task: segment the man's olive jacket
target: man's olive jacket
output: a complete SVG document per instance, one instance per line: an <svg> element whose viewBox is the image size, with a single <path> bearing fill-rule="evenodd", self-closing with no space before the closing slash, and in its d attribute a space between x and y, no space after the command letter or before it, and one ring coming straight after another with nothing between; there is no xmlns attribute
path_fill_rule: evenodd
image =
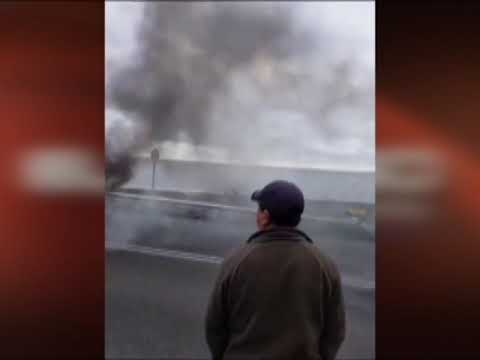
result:
<svg viewBox="0 0 480 360"><path fill-rule="evenodd" d="M333 360L337 352L345 337L345 314L340 275L334 263L317 248L306 234L294 228L276 228L260 231L252 235L245 244L235 251L224 260L209 303L206 318L206 337L213 359L307 359Z"/></svg>

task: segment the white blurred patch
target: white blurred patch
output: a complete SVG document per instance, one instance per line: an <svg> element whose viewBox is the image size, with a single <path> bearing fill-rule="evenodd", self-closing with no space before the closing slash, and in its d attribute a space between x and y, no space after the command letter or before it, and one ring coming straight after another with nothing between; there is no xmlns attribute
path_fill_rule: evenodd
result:
<svg viewBox="0 0 480 360"><path fill-rule="evenodd" d="M105 181L102 165L103 165L95 153L87 148L65 148L43 148L32 150L22 155L20 162L20 182L28 191L51 194L88 193L103 193Z"/></svg>
<svg viewBox="0 0 480 360"><path fill-rule="evenodd" d="M445 185L446 175L446 169L438 153L430 150L422 149L398 148L387 151L383 150L378 153L377 158L377 169L376 182L378 191L393 191L399 194L435 193L443 189Z"/></svg>
<svg viewBox="0 0 480 360"><path fill-rule="evenodd" d="M377 212L380 218L391 218L401 221L420 222L433 217L438 209L436 201L446 188L448 179L447 169L440 153L431 149L415 148L396 148L387 151L383 150L378 152L377 157L376 189L377 193Z"/></svg>

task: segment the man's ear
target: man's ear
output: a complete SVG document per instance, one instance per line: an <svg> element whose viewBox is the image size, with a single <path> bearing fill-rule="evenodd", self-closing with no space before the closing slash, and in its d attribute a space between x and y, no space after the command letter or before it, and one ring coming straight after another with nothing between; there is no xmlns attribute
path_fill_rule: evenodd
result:
<svg viewBox="0 0 480 360"><path fill-rule="evenodd" d="M269 211L266 209L262 211L262 224L263 226L267 226L271 224L271 217Z"/></svg>

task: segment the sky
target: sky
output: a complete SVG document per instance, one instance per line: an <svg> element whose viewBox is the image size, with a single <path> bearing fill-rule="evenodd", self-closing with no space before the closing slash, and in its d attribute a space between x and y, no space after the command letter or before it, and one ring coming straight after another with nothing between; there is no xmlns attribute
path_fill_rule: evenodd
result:
<svg viewBox="0 0 480 360"><path fill-rule="evenodd" d="M333 2L296 2L295 7L295 20L299 24L318 36L321 47L313 58L321 64L325 61L332 63L339 63L347 59L354 67L354 77L359 85L369 86L374 90L375 76L375 12L374 2L347 1ZM375 140L374 91L371 91L360 111L340 106L333 113L333 118L325 122L325 130L318 135L310 130L308 119L304 121L305 126L292 126L287 120L276 122L276 127L282 127L283 135L277 137L281 139L289 134L306 139L307 147L301 151L301 160L306 166L354 170L366 170L373 171L375 167ZM111 71L138 60L136 32L143 19L143 2L106 2L106 31L107 85ZM192 150L189 144L177 144L169 142L162 147L170 150L170 157L193 156L202 152ZM274 156L268 156L264 159L266 163L281 164L284 158L287 164L298 162L287 157L292 152L287 142L284 149L277 148ZM258 122L258 128L251 129L252 133L267 131L272 122L268 119L273 116L280 116L282 112L276 111L270 114L260 115L266 119ZM123 115L113 108L107 108L107 119ZM205 156L213 157L211 149L205 149ZM289 116L301 118L300 114L285 114L285 119ZM322 79L322 68L318 65L318 77ZM222 159L222 148L215 152Z"/></svg>

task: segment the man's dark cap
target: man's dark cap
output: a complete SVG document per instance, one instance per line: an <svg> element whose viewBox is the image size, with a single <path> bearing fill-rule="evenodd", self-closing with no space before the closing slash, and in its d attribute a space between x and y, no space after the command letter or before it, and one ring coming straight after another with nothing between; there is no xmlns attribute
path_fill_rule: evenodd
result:
<svg viewBox="0 0 480 360"><path fill-rule="evenodd" d="M256 201L262 210L268 210L273 221L274 222L279 225L297 225L304 210L304 197L302 192L294 183L282 180L277 180L266 185L263 189L254 191L251 196L251 200Z"/></svg>

